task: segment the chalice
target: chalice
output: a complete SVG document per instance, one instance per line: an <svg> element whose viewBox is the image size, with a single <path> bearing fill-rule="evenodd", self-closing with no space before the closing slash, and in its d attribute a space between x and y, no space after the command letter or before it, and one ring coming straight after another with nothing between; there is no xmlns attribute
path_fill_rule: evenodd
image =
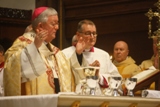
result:
<svg viewBox="0 0 160 107"><path fill-rule="evenodd" d="M87 76L87 84L90 89L90 93L88 94L93 95L97 94L96 93L96 88L98 81L98 77L96 76Z"/></svg>
<svg viewBox="0 0 160 107"><path fill-rule="evenodd" d="M137 78L126 78L125 81L125 87L127 88L128 92L127 91L127 96L134 97L133 90L135 87L137 82Z"/></svg>
<svg viewBox="0 0 160 107"><path fill-rule="evenodd" d="M115 76L107 78L109 79L109 87L114 90L113 91L112 95L115 96L119 96L118 91L117 90L119 86L120 86L122 82L122 78L120 77L113 77Z"/></svg>
<svg viewBox="0 0 160 107"><path fill-rule="evenodd" d="M83 95L100 95L101 93L101 91L98 84L98 76L96 76L96 70L100 68L98 67L88 66L86 67L74 68L78 71L79 70L80 72L77 72L78 73L79 73L79 75L81 79L76 87L77 90L75 91ZM81 71L83 71L82 73Z"/></svg>
<svg viewBox="0 0 160 107"><path fill-rule="evenodd" d="M97 83L98 83L98 76L95 76L96 70L98 68L91 67L86 68L84 69L84 73L86 77L87 85L88 86L90 90L89 94L91 95L95 95Z"/></svg>

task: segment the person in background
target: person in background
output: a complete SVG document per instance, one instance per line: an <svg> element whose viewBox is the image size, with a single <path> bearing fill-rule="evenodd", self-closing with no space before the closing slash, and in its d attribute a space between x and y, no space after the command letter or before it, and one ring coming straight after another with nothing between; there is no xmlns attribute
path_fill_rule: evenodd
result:
<svg viewBox="0 0 160 107"><path fill-rule="evenodd" d="M130 56L129 55L129 49L128 44L124 41L117 41L114 46L113 51L113 63L117 68L119 72L123 78L124 79L126 78L130 78L135 75L139 73L140 72L139 68L134 59ZM122 87L120 87L123 92L124 96L125 94L126 96L127 90L124 84L122 82Z"/></svg>
<svg viewBox="0 0 160 107"><path fill-rule="evenodd" d="M109 82L108 81L108 77L112 76L116 76L121 77L117 69L111 61L108 53L103 50L93 46L95 45L98 36L97 34L96 25L90 20L83 20L78 23L78 25L76 35L75 35L77 39L77 43L73 46L71 46L62 50L62 51L70 61L71 63L72 70L75 77L76 87L76 93L81 94L84 89L84 86L86 78L85 74L83 70L76 69L76 68L92 66L95 67L99 67L99 70L96 70L95 74L93 74L99 78L99 79L98 83L101 88L105 88L104 89L104 91L97 91L97 95L103 94L108 95L110 94L109 91L105 90L106 89L108 89Z"/></svg>
<svg viewBox="0 0 160 107"><path fill-rule="evenodd" d="M53 8L49 7L39 7L34 10L32 17L32 29L16 39L12 46L7 50L5 54L4 77L5 96L30 95L48 94L52 94L60 92L69 92L74 91L74 79L70 68L69 61L65 58L64 54L60 51L60 49L51 44L51 41L55 39L56 37L56 33L59 28L59 22L58 15L57 11Z"/></svg>
<svg viewBox="0 0 160 107"><path fill-rule="evenodd" d="M4 49L2 45L0 45L0 96L4 96L4 92L3 79L4 65Z"/></svg>
<svg viewBox="0 0 160 107"><path fill-rule="evenodd" d="M126 42L122 41L117 41L114 46L113 53L113 64L117 67L119 72L122 76L124 78L128 78L133 76L137 74L138 72L139 74L138 67L138 66L135 61L131 56L127 56L129 55L129 51L128 44Z"/></svg>
<svg viewBox="0 0 160 107"><path fill-rule="evenodd" d="M24 32L26 33L32 31L32 24L31 24L27 26Z"/></svg>
<svg viewBox="0 0 160 107"><path fill-rule="evenodd" d="M159 63L158 65L159 60L158 51L157 43L158 45L157 37L154 37L153 40L153 57L152 55L151 59L146 60L142 61L140 65L139 64L139 69L140 67L141 71L147 70L152 66L153 66L157 69L159 69ZM149 88L148 86L149 89L154 90L155 88L155 82L153 82L150 86Z"/></svg>
<svg viewBox="0 0 160 107"><path fill-rule="evenodd" d="M153 40L153 56L149 59L142 61L140 65L139 64L141 71L146 70L150 67L153 66L158 69L158 50L157 43L158 45L157 41L157 37L154 37Z"/></svg>
<svg viewBox="0 0 160 107"><path fill-rule="evenodd" d="M75 46L77 42L77 39L75 34L72 38L72 45Z"/></svg>

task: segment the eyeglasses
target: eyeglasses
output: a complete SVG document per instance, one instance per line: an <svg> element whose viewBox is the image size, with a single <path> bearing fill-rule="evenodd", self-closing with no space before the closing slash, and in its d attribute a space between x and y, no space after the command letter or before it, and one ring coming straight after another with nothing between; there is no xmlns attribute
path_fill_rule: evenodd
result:
<svg viewBox="0 0 160 107"><path fill-rule="evenodd" d="M97 37L97 32L91 32L87 31L89 32L79 32L82 33L87 36L91 36L94 35L92 36Z"/></svg>

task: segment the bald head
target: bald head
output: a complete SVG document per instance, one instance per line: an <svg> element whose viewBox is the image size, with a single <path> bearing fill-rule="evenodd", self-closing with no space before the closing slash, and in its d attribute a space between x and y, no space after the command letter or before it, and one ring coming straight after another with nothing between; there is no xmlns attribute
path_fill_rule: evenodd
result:
<svg viewBox="0 0 160 107"><path fill-rule="evenodd" d="M127 43L123 41L119 41L115 43L113 52L113 56L115 60L115 61L120 62L124 61L127 57L129 53L129 51Z"/></svg>

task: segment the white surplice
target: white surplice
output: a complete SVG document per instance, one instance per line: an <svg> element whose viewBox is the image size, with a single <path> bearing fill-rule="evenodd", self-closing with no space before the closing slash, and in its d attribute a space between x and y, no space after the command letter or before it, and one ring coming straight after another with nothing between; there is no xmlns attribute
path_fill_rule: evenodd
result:
<svg viewBox="0 0 160 107"><path fill-rule="evenodd" d="M75 47L76 46L72 46L67 48L62 50L62 51L66 56L66 57L70 59L70 61L74 75L75 75L76 87L77 91L80 91L81 86L80 84L84 83L86 79L85 74L84 76L83 70L76 70L76 68L81 67L85 67L90 65L88 64L92 64L95 60L98 60L100 62L99 77L99 84L103 85L104 77L108 82L108 77L111 76L119 76L121 77L117 69L113 64L111 61L108 53L102 50L95 47L94 48L94 52L91 52L87 51L83 52L83 54L82 65L80 65L76 56ZM80 89L77 89L78 88Z"/></svg>

